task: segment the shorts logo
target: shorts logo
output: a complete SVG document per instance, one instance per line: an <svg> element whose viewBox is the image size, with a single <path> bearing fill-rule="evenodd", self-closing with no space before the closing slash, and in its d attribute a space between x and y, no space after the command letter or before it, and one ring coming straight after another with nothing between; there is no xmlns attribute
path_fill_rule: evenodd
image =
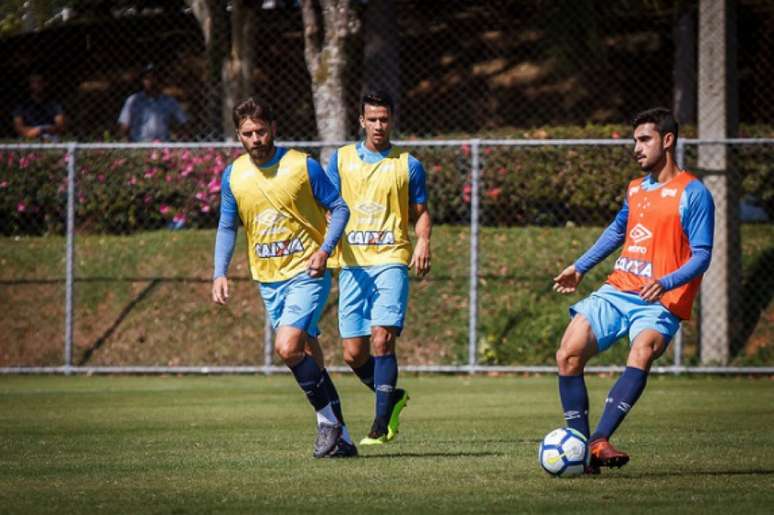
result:
<svg viewBox="0 0 774 515"><path fill-rule="evenodd" d="M644 226L638 222L632 229L629 233L629 237L636 243L638 244L649 239L653 236L652 232Z"/></svg>
<svg viewBox="0 0 774 515"><path fill-rule="evenodd" d="M649 261L640 260L628 258L624 256L620 256L616 261L614 266L614 270L630 273L641 277L648 278L652 278L652 263Z"/></svg>
<svg viewBox="0 0 774 515"><path fill-rule="evenodd" d="M383 245L390 245L395 243L395 238L392 231L353 231L347 234L347 240L350 245L365 246L370 246L374 245L378 246Z"/></svg>
<svg viewBox="0 0 774 515"><path fill-rule="evenodd" d="M304 247L299 237L268 243L259 243L255 245L255 252L258 257L263 259L277 257L287 256L296 253L300 253L304 251Z"/></svg>
<svg viewBox="0 0 774 515"><path fill-rule="evenodd" d="M663 188L661 192L661 196L662 198L671 197L676 197L677 193L677 189L675 188Z"/></svg>

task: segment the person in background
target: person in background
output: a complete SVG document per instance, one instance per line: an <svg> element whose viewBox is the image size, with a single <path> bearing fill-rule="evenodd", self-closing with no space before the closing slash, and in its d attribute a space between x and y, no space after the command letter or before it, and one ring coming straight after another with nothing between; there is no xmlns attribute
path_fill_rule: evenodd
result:
<svg viewBox="0 0 774 515"><path fill-rule="evenodd" d="M161 92L158 72L154 64L149 64L143 70L141 76L143 90L129 96L123 106L118 121L122 136L127 138L132 142L169 141L171 137L170 129L173 124L184 126L188 121L188 117L175 99Z"/></svg>
<svg viewBox="0 0 774 515"><path fill-rule="evenodd" d="M14 128L19 137L30 140L37 140L55 142L59 140L65 129L66 123L64 112L60 104L47 98L46 93L46 82L44 76L39 73L32 73L29 78L30 97L13 111Z"/></svg>

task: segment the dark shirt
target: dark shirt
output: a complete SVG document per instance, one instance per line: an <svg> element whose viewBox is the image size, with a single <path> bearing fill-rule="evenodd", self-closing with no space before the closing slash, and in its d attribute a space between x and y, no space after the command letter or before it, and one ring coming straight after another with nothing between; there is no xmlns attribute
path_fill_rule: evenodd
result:
<svg viewBox="0 0 774 515"><path fill-rule="evenodd" d="M21 117L25 126L35 127L48 126L54 125L55 117L64 113L60 104L50 101L37 102L32 99L29 99L17 107L12 113L14 118Z"/></svg>

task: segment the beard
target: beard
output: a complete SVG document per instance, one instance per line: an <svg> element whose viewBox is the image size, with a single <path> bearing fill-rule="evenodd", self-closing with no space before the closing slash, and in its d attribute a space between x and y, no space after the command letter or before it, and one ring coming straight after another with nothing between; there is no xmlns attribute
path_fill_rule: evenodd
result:
<svg viewBox="0 0 774 515"><path fill-rule="evenodd" d="M248 151L250 155L253 160L259 163L264 162L272 157L274 148L273 143L265 145L257 145L252 148Z"/></svg>

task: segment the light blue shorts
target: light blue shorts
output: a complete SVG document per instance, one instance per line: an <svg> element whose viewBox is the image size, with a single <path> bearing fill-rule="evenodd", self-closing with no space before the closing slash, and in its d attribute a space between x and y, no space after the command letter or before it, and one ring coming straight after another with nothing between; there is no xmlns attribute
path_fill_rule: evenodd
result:
<svg viewBox="0 0 774 515"><path fill-rule="evenodd" d="M673 314L658 302L650 303L643 300L636 293L622 292L610 285L606 284L589 296L569 308L569 313L571 318L578 314L582 314L589 322L597 341L598 353L606 350L622 337L628 334L630 344L644 329L652 329L664 335L667 345L680 326L680 319Z"/></svg>
<svg viewBox="0 0 774 515"><path fill-rule="evenodd" d="M259 289L273 328L275 329L280 326L291 326L305 331L311 336L315 337L319 335L318 323L325 306L331 286L331 272L327 270L323 277L311 278L305 271L289 280L269 283L259 283Z"/></svg>
<svg viewBox="0 0 774 515"><path fill-rule="evenodd" d="M408 267L404 265L388 265L368 267L342 269L339 276L339 330L342 338L350 338L371 335L371 326L396 327L402 329L407 308L409 289Z"/></svg>

